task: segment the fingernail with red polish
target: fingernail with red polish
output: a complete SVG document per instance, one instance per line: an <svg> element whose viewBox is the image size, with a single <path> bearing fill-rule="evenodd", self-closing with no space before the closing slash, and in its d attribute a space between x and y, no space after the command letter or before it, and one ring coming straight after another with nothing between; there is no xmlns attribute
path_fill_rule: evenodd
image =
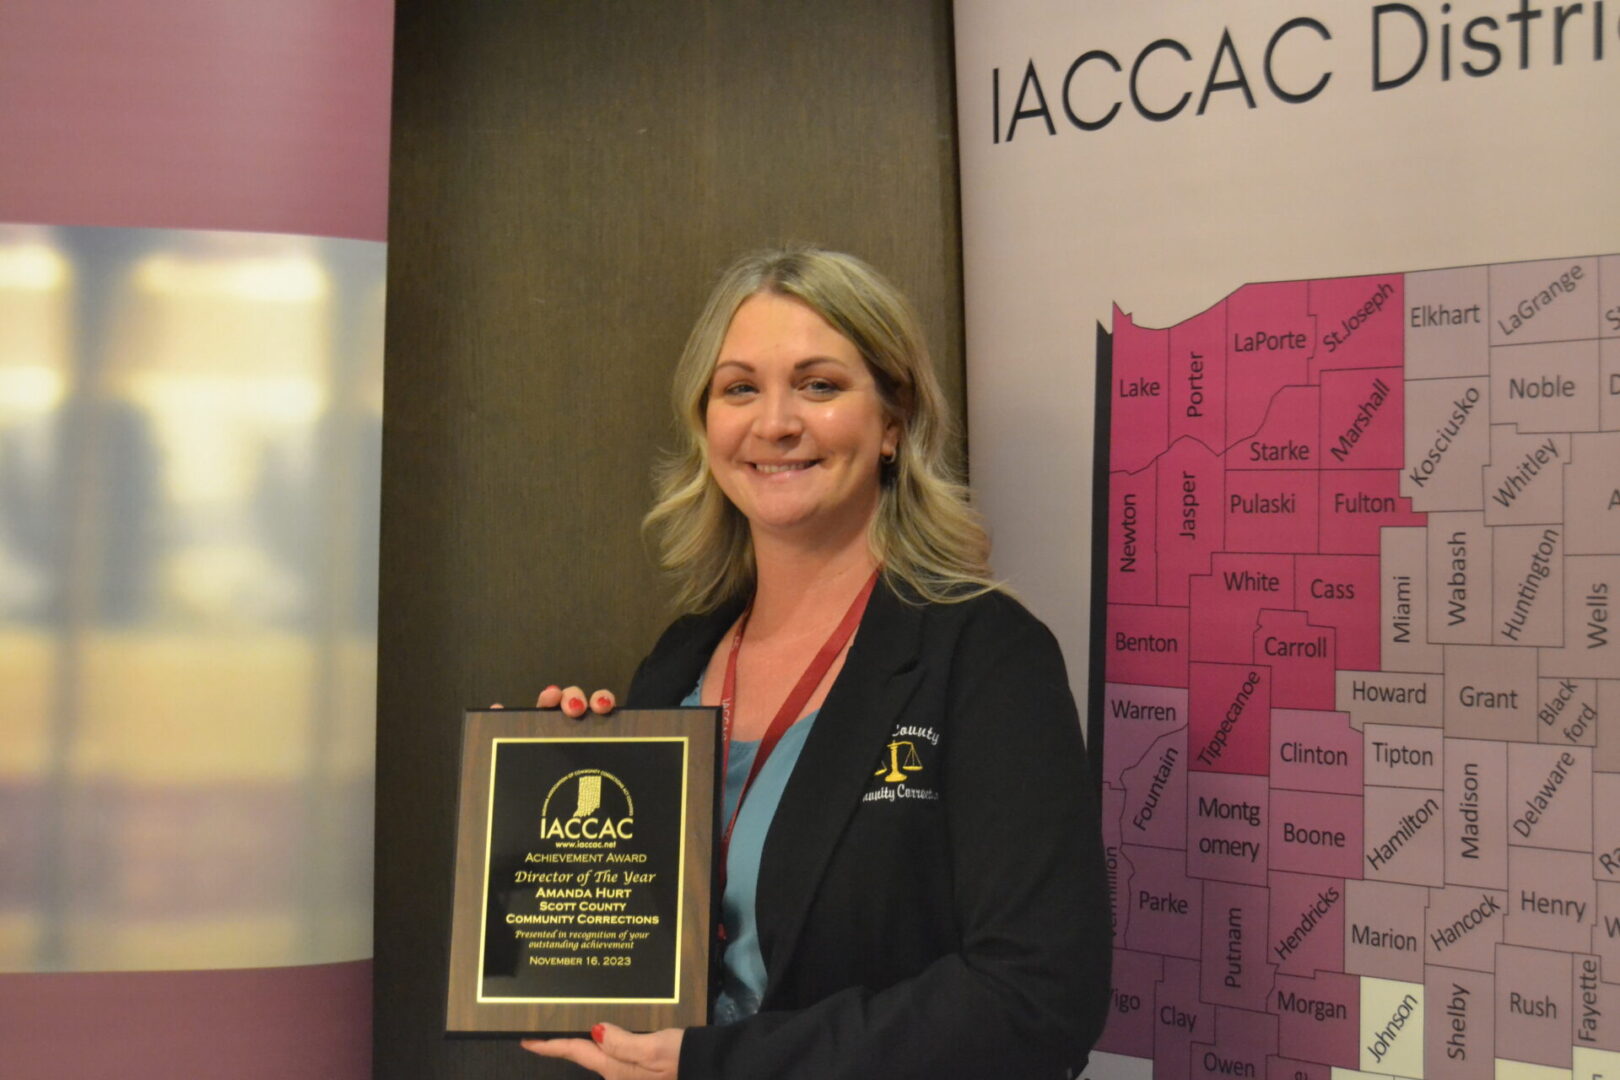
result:
<svg viewBox="0 0 1620 1080"><path fill-rule="evenodd" d="M601 709L605 710L611 707L613 703L612 699L605 695L599 695L596 699L596 706Z"/></svg>
<svg viewBox="0 0 1620 1080"><path fill-rule="evenodd" d="M600 1044L604 1041L605 1029L603 1023L596 1023L591 1030L591 1036L594 1042Z"/></svg>

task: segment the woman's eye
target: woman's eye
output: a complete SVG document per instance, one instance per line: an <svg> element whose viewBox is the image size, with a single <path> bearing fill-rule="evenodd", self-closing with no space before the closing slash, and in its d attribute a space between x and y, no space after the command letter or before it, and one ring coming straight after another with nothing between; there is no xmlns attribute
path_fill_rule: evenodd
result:
<svg viewBox="0 0 1620 1080"><path fill-rule="evenodd" d="M753 385L744 381L737 381L725 385L720 391L720 396L728 398L737 398L746 396L754 391Z"/></svg>
<svg viewBox="0 0 1620 1080"><path fill-rule="evenodd" d="M804 384L804 389L812 395L825 396L837 393L839 389L837 384L827 379L821 378L808 379Z"/></svg>

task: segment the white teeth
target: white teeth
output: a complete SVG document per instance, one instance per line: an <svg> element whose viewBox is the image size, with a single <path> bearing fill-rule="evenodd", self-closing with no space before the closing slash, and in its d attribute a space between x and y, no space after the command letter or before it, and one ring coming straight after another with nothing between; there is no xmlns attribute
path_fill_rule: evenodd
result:
<svg viewBox="0 0 1620 1080"><path fill-rule="evenodd" d="M768 475L801 470L808 468L814 462L796 462L775 465L755 464L755 468L760 472Z"/></svg>

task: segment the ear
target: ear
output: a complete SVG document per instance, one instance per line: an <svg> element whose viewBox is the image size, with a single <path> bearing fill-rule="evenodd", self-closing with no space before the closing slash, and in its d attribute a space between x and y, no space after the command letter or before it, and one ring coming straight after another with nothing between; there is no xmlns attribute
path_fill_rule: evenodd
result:
<svg viewBox="0 0 1620 1080"><path fill-rule="evenodd" d="M887 459L892 459L897 452L900 440L901 430L899 422L891 417L885 420L883 436L880 448L881 455Z"/></svg>

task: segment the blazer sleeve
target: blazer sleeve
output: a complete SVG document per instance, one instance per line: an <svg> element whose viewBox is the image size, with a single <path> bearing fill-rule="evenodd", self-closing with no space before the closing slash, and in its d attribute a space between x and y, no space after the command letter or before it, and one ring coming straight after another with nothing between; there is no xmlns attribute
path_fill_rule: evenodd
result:
<svg viewBox="0 0 1620 1080"><path fill-rule="evenodd" d="M1015 1077L1037 1080L1078 1076L1103 1025L1109 989L1111 913L1101 847L1098 809L1076 711L1058 646L1046 628L1016 604L1000 597L1020 618L977 620L965 630L952 657L946 728L951 739L942 794L952 865L948 895L960 929L959 946L911 977L880 990L852 987L801 1009L762 1013L736 1024L687 1030L681 1052L680 1080L719 1078Z"/></svg>

